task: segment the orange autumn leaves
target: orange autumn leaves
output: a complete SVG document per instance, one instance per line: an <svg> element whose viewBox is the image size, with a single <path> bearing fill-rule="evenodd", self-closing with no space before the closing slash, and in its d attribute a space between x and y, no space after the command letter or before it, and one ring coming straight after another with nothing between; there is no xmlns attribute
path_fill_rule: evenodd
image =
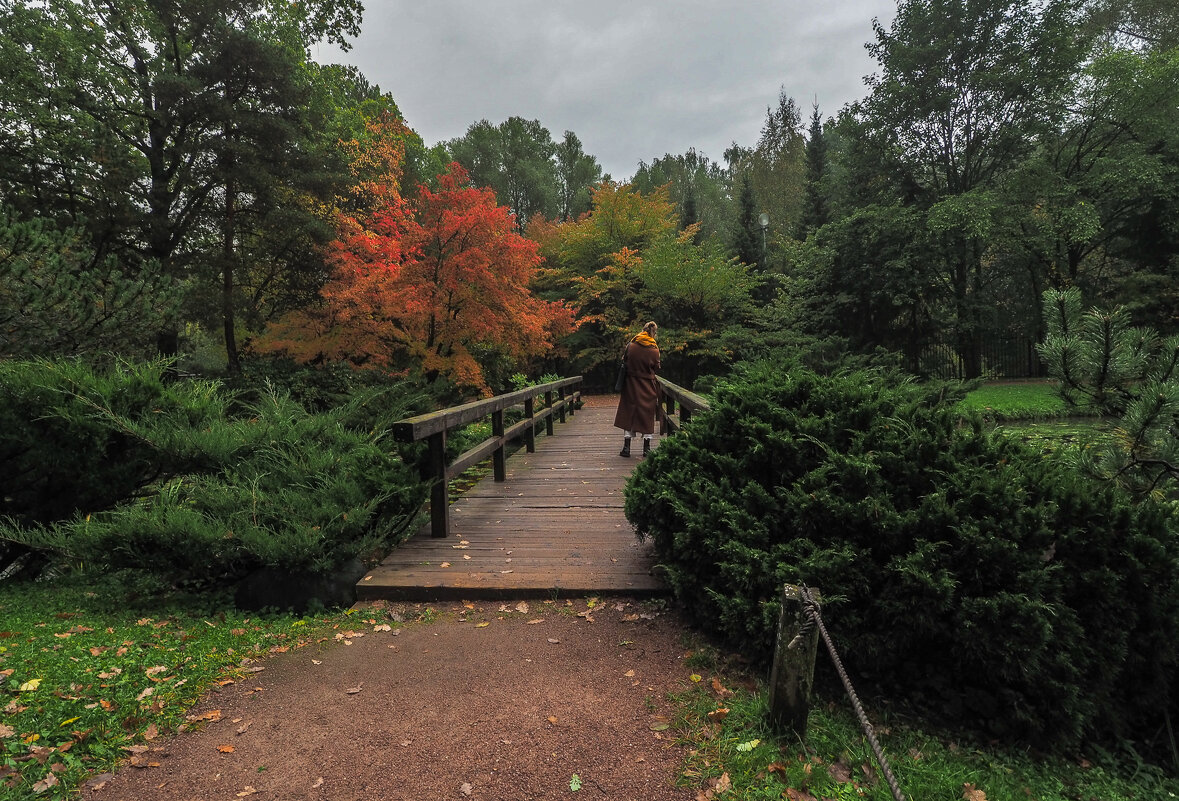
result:
<svg viewBox="0 0 1179 801"><path fill-rule="evenodd" d="M328 261L333 270L316 307L289 314L270 327L258 346L309 363L341 361L357 366L406 373L419 371L429 379L445 377L461 387L487 390L477 353L493 353L520 361L545 354L556 340L573 329L573 309L534 297L528 288L541 262L536 243L517 234L509 210L498 205L493 191L472 187L464 169L456 163L439 177L436 191L420 186L413 198L404 197L399 186L404 149L397 147L398 128L388 122L370 125L370 143L353 147L356 182L352 200L361 210L337 215L337 237L328 247Z"/></svg>

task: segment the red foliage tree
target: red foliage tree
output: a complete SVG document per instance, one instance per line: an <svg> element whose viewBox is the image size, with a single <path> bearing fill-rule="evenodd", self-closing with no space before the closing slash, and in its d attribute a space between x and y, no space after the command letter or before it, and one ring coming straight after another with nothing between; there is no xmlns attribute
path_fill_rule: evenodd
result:
<svg viewBox="0 0 1179 801"><path fill-rule="evenodd" d="M556 339L573 329L573 310L563 304L534 298L528 287L541 261L535 243L520 236L507 209L497 205L493 191L471 187L464 168L455 163L439 179L437 192L422 186L413 204L394 192L385 192L377 209L363 217L341 217L339 235L329 248L334 274L321 292L323 306L288 316L270 328L264 346L303 361L345 360L354 365L404 372L419 370L430 379L446 377L460 387L487 391L483 370L471 352L477 346L521 360L545 354Z"/></svg>

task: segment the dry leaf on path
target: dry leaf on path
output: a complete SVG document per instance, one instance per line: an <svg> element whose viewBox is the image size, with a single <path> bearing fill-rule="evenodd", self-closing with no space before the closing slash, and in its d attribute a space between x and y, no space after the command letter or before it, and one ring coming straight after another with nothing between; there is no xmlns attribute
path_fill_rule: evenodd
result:
<svg viewBox="0 0 1179 801"><path fill-rule="evenodd" d="M221 745L217 747L218 751L222 753L233 753L235 750L234 746L230 745Z"/></svg>
<svg viewBox="0 0 1179 801"><path fill-rule="evenodd" d="M805 791L793 788L789 788L784 792L784 797L790 801L818 801L816 797Z"/></svg>
<svg viewBox="0 0 1179 801"><path fill-rule="evenodd" d="M311 786L311 789L315 789L323 785L324 781L323 777L319 777Z"/></svg>
<svg viewBox="0 0 1179 801"><path fill-rule="evenodd" d="M362 691L362 682L355 687L347 688L344 692L347 694L356 694Z"/></svg>
<svg viewBox="0 0 1179 801"><path fill-rule="evenodd" d="M244 734L248 730L252 723L252 721L247 721L236 729L236 734L239 735Z"/></svg>
<svg viewBox="0 0 1179 801"><path fill-rule="evenodd" d="M240 798L250 796L258 792L254 787L247 785L242 791L237 793L236 796Z"/></svg>

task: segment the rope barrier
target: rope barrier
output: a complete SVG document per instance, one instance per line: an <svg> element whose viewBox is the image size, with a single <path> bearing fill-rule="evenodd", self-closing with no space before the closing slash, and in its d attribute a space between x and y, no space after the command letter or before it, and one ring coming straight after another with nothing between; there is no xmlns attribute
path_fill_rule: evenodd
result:
<svg viewBox="0 0 1179 801"><path fill-rule="evenodd" d="M905 801L905 797L892 773L887 760L842 663L822 620L818 604L808 588L803 584L801 591L804 613L807 619L799 635L792 640L787 648L793 648L813 626L817 627L842 682L848 694L863 731L871 746L878 765L896 801Z"/></svg>

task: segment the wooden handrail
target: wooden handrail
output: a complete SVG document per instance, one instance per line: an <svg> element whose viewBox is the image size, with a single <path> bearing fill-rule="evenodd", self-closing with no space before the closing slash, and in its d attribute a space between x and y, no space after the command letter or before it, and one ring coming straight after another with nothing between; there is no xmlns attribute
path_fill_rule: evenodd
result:
<svg viewBox="0 0 1179 801"><path fill-rule="evenodd" d="M661 391L660 400L664 407L664 413L660 415L660 434L666 434L673 433L689 420L694 412L708 410L710 406L707 399L673 383L661 377L657 377ZM670 416L675 414L677 402L680 409L678 421Z"/></svg>
<svg viewBox="0 0 1179 801"><path fill-rule="evenodd" d="M495 481L502 482L506 477L504 445L523 431L527 453L535 452L534 436L536 425L543 420L548 435L554 434L553 421L554 415L563 423L567 412L571 417L581 396L582 376L576 376L401 420L393 424L392 433L395 440L407 443L428 440L429 459L423 470L423 478L433 482L431 490L431 533L435 538L449 535L448 489L450 480L471 466L491 456ZM448 465L445 456L447 431L482 419L488 416L492 417L492 436L470 448ZM504 410L520 405L524 406L524 419L505 429L503 422ZM535 398L544 395L544 406L538 414L535 409Z"/></svg>

